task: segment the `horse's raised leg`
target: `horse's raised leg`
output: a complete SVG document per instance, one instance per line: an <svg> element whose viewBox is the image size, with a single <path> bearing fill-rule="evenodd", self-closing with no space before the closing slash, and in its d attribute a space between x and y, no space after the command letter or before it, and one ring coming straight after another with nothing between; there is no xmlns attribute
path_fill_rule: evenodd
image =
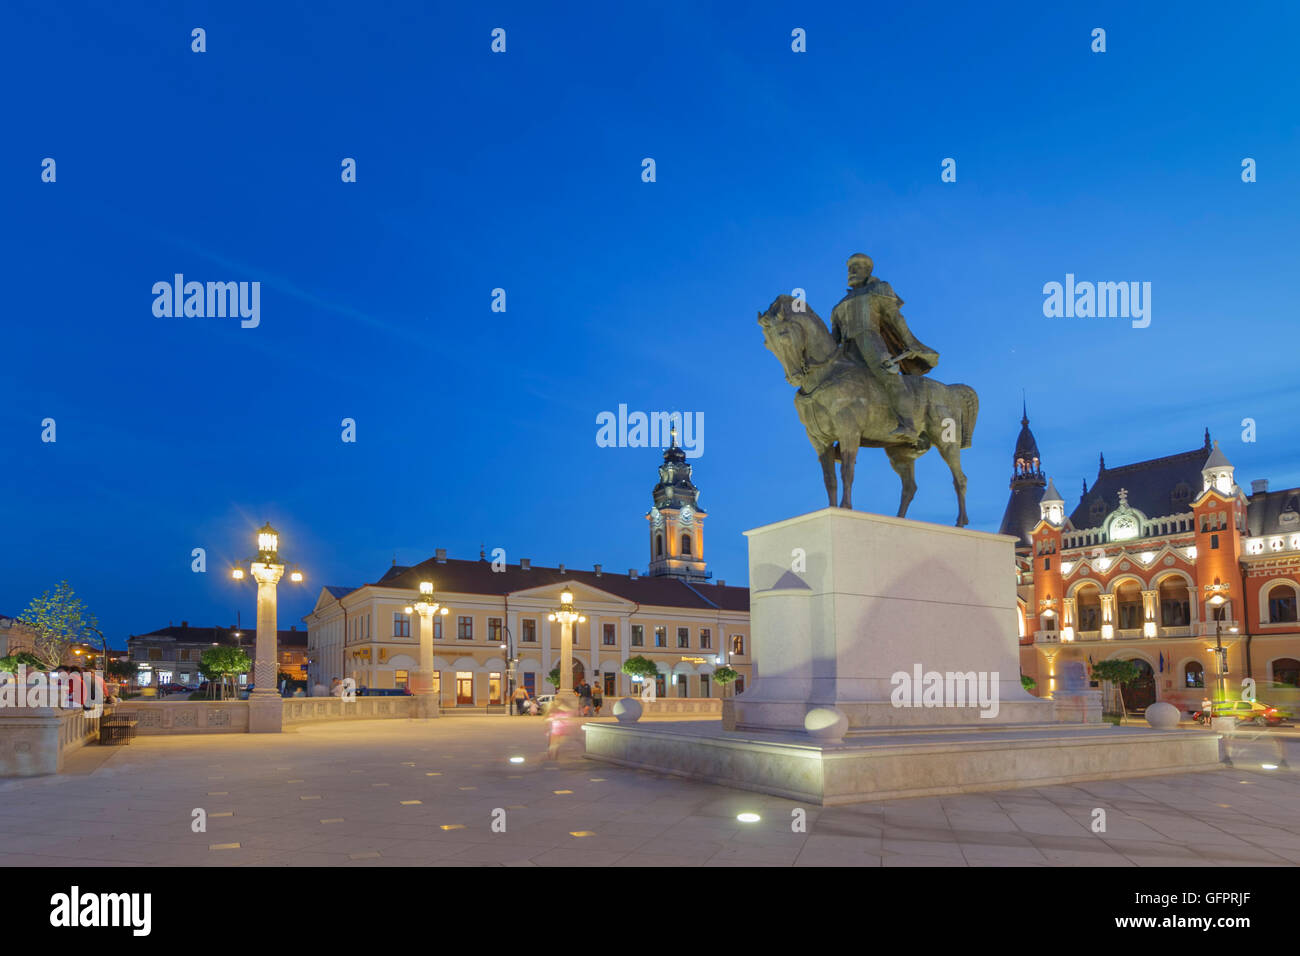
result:
<svg viewBox="0 0 1300 956"><path fill-rule="evenodd" d="M828 496L829 506L834 507L836 503L837 485L834 462L835 456L835 449L833 443L819 453L818 457L822 468L824 481Z"/></svg>
<svg viewBox="0 0 1300 956"><path fill-rule="evenodd" d="M848 509L852 508L851 496L853 483L856 458L859 448L860 437L854 434L847 439L841 439L839 443L841 464L841 481L843 489L840 507Z"/></svg>
<svg viewBox="0 0 1300 956"><path fill-rule="evenodd" d="M952 472L954 487L956 491L959 507L959 513L956 523L956 527L964 527L969 523L966 511L965 496L967 480L961 468L960 443L956 441L940 444L936 446Z"/></svg>
<svg viewBox="0 0 1300 956"><path fill-rule="evenodd" d="M893 469L899 477L901 485L900 502L897 516L901 518L906 517L908 509L917 489L914 474L914 468L916 456L913 450L905 446L895 445L886 447L886 453Z"/></svg>

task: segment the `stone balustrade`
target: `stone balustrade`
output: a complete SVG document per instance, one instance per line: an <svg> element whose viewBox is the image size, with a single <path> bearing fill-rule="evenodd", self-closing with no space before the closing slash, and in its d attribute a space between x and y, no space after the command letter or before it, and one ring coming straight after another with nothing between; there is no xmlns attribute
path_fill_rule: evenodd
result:
<svg viewBox="0 0 1300 956"><path fill-rule="evenodd" d="M80 748L97 736L99 721L97 717L89 717L80 709L14 707L0 710L0 777L31 776L56 773L62 770L66 755Z"/></svg>

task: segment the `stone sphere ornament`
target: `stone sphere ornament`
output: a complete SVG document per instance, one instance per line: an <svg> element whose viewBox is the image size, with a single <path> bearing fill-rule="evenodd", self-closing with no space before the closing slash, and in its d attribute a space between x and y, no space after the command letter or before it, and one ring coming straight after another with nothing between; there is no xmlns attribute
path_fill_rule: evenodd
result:
<svg viewBox="0 0 1300 956"><path fill-rule="evenodd" d="M804 722L805 731L810 736L820 740L839 742L848 730L848 719L844 712L836 707L814 707L805 715Z"/></svg>
<svg viewBox="0 0 1300 956"><path fill-rule="evenodd" d="M635 698L625 697L619 699L613 706L613 714L620 723L632 723L637 721L641 718L643 711L642 703Z"/></svg>
<svg viewBox="0 0 1300 956"><path fill-rule="evenodd" d="M1150 705L1146 708L1145 717L1149 725L1156 729L1168 730L1177 728L1180 720L1180 712L1176 706L1167 702L1158 702Z"/></svg>

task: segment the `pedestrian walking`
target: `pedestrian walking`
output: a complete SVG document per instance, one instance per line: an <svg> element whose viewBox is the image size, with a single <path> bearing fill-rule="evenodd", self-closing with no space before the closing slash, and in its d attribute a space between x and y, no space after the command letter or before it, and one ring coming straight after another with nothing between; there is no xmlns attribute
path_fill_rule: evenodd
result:
<svg viewBox="0 0 1300 956"><path fill-rule="evenodd" d="M593 699L591 685L584 679L581 683L579 688L580 708L580 716L591 716Z"/></svg>
<svg viewBox="0 0 1300 956"><path fill-rule="evenodd" d="M547 718L548 730L548 740L547 759L553 760L557 758L558 751L564 740L571 733L574 724L572 713L556 700Z"/></svg>
<svg viewBox="0 0 1300 956"><path fill-rule="evenodd" d="M513 709L515 715L524 715L526 712L525 705L529 698L528 692L524 686L520 685L515 690L513 696Z"/></svg>

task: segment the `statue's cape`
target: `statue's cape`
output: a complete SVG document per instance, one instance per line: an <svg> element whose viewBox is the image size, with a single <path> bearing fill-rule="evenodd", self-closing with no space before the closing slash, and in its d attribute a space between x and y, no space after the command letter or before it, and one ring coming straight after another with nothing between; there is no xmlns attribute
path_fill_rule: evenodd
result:
<svg viewBox="0 0 1300 956"><path fill-rule="evenodd" d="M871 308L862 310L852 309L848 310L850 314L864 315L869 311L875 311L879 317L879 331L893 357L909 350L917 354L900 363L900 370L907 375L925 375L937 365L939 354L919 341L911 332L899 309L903 302L894 292L886 281L873 279L860 289L855 290L845 297L841 304L860 296L872 297L877 301L869 303ZM849 328L836 331L844 337L855 340L862 330Z"/></svg>

